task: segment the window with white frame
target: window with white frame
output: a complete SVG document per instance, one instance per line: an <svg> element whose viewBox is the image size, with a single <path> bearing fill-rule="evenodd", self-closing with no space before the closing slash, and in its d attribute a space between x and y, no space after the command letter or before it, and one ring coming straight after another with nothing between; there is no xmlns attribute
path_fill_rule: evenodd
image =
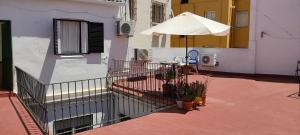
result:
<svg viewBox="0 0 300 135"><path fill-rule="evenodd" d="M236 14L236 18L235 27L247 27L249 24L249 15L248 11L237 11Z"/></svg>
<svg viewBox="0 0 300 135"><path fill-rule="evenodd" d="M165 4L160 2L154 1L152 3L152 24L153 26L163 22L165 19Z"/></svg>
<svg viewBox="0 0 300 135"><path fill-rule="evenodd" d="M216 11L206 11L205 14L205 18L207 18L211 20L216 20Z"/></svg>
<svg viewBox="0 0 300 135"><path fill-rule="evenodd" d="M104 49L104 36L103 38L104 32L103 23L95 23L86 21L78 20L56 19L54 19L54 37L55 51L54 53L58 55L75 55L79 54L98 53L102 53Z"/></svg>

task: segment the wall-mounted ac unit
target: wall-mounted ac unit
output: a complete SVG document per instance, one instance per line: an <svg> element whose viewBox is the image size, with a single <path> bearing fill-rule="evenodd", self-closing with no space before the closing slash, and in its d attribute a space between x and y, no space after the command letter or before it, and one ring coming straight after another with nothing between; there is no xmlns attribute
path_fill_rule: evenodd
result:
<svg viewBox="0 0 300 135"><path fill-rule="evenodd" d="M133 34L133 23L128 21L117 21L117 35L120 36L132 36Z"/></svg>
<svg viewBox="0 0 300 135"><path fill-rule="evenodd" d="M125 0L115 0L116 3L123 3L121 4L125 3Z"/></svg>
<svg viewBox="0 0 300 135"><path fill-rule="evenodd" d="M202 66L206 66L213 67L217 66L217 55L215 54L201 54L200 57L200 62Z"/></svg>
<svg viewBox="0 0 300 135"><path fill-rule="evenodd" d="M113 2L123 4L125 3L125 0L106 0L106 2Z"/></svg>
<svg viewBox="0 0 300 135"><path fill-rule="evenodd" d="M152 54L151 56L152 52L151 54L151 49L134 49L134 59L137 60L151 60L152 58Z"/></svg>

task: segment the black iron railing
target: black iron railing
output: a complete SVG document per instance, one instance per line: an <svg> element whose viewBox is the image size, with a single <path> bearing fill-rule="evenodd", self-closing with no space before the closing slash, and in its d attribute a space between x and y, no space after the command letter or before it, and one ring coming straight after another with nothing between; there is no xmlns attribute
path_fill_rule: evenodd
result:
<svg viewBox="0 0 300 135"><path fill-rule="evenodd" d="M46 93L46 89L44 84L37 79L30 75L24 71L17 67L16 66L17 78L17 83L18 91L17 96L26 109L35 121L39 127L45 134L48 133L48 124L47 114Z"/></svg>
<svg viewBox="0 0 300 135"><path fill-rule="evenodd" d="M175 86L176 82L181 81L181 77L176 76L176 70L175 66L157 64L145 62L137 61L130 62L126 61L119 61L115 60L109 73L106 77L48 84L44 84L19 68L17 68L18 97L30 113L45 134L71 134L109 125L142 116L175 104L176 92Z"/></svg>

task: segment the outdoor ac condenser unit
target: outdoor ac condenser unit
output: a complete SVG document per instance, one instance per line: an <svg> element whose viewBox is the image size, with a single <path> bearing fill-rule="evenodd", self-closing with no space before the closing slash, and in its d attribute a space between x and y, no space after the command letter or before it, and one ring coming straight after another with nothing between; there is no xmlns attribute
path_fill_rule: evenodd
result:
<svg viewBox="0 0 300 135"><path fill-rule="evenodd" d="M117 21L117 35L120 36L132 36L133 34L133 23L128 21Z"/></svg>
<svg viewBox="0 0 300 135"><path fill-rule="evenodd" d="M202 66L214 67L217 66L217 55L215 54L201 54L200 57L200 61Z"/></svg>
<svg viewBox="0 0 300 135"><path fill-rule="evenodd" d="M117 3L125 3L125 0L113 0Z"/></svg>
<svg viewBox="0 0 300 135"><path fill-rule="evenodd" d="M124 4L125 2L125 0L106 0L106 2L113 2L121 4Z"/></svg>
<svg viewBox="0 0 300 135"><path fill-rule="evenodd" d="M151 50L152 49L134 49L134 56L135 60L151 60L152 59Z"/></svg>

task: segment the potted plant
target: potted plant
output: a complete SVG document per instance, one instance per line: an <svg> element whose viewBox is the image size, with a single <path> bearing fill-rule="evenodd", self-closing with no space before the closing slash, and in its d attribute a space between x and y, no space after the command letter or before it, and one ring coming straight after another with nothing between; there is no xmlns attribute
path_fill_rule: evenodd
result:
<svg viewBox="0 0 300 135"><path fill-rule="evenodd" d="M189 111L193 110L194 101L196 96L196 93L195 88L191 87L191 85L187 85L186 90L185 88L186 93L185 91L185 96L183 98L183 105L185 110Z"/></svg>
<svg viewBox="0 0 300 135"><path fill-rule="evenodd" d="M196 96L194 102L195 106L201 106L202 104L202 97Z"/></svg>
<svg viewBox="0 0 300 135"><path fill-rule="evenodd" d="M201 106L203 102L202 103L202 99L203 95L202 97L205 88L206 86L204 85L206 84L198 81L197 81L193 83L192 82L191 86L196 92L195 102L195 106Z"/></svg>
<svg viewBox="0 0 300 135"><path fill-rule="evenodd" d="M187 87L188 86L185 81L179 81L177 84L177 88L176 86L177 90L176 94L177 98L176 99L177 107L181 109L182 107L183 109L183 98L185 94L185 90Z"/></svg>

